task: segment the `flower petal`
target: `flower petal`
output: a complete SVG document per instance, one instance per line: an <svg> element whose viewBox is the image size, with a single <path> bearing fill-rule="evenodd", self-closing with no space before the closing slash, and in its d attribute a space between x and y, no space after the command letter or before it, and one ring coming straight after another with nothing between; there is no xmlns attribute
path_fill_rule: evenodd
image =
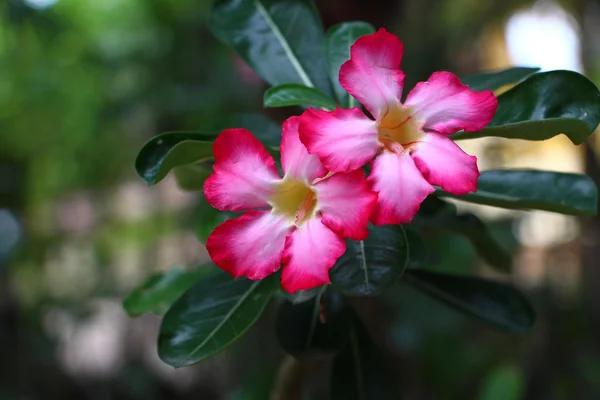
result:
<svg viewBox="0 0 600 400"><path fill-rule="evenodd" d="M213 152L215 157L214 172L204 183L204 193L209 204L222 211L241 211L246 209L268 206L267 199L274 190L274 185L279 179L273 158L267 152L263 145L247 129L226 129L216 139L213 145Z"/></svg>
<svg viewBox="0 0 600 400"><path fill-rule="evenodd" d="M207 239L206 247L211 258L215 264L236 278L244 276L254 280L259 280L264 278L276 271L280 268L286 237L291 232L292 227L283 216L277 216L266 210L250 211L239 217L225 221L212 232Z"/></svg>
<svg viewBox="0 0 600 400"><path fill-rule="evenodd" d="M421 172L427 181L433 185L441 186L443 190L456 195L461 195L476 191L477 181L480 174L477 165L477 160L475 156L471 156L465 153L456 143L446 136L434 133L428 133L423 141L418 142L412 155L416 166Z"/></svg>
<svg viewBox="0 0 600 400"><path fill-rule="evenodd" d="M389 104L398 104L401 98L404 81L404 73L399 69L403 53L403 45L399 38L382 28L376 33L360 37L351 47L351 58L340 67L339 80L342 87L367 108L372 115L378 119L387 109Z"/></svg>
<svg viewBox="0 0 600 400"><path fill-rule="evenodd" d="M378 200L370 220L376 225L391 224L400 224L410 222L418 210L422 201L435 190L424 178L407 152L399 154L385 151L372 162L371 173L368 180L372 187L378 194Z"/></svg>
<svg viewBox="0 0 600 400"><path fill-rule="evenodd" d="M378 134L376 122L366 117L359 107L349 109L337 109L331 112L320 110L308 109L300 116L299 135L302 142L311 154L316 154L327 169L334 172L349 172L361 167L370 161L381 146L378 140Z"/></svg>
<svg viewBox="0 0 600 400"><path fill-rule="evenodd" d="M364 240L368 235L367 225L377 199L377 194L369 188L363 171L359 169L349 173L338 173L315 184L315 189L317 194L318 208L321 212L323 224L343 236L355 240Z"/></svg>
<svg viewBox="0 0 600 400"><path fill-rule="evenodd" d="M289 117L283 124L282 130L281 157L282 168L285 174L297 180L304 181L311 183L314 179L325 176L328 172L326 168L321 163L316 155L310 154L300 140L298 133L299 117Z"/></svg>
<svg viewBox="0 0 600 400"><path fill-rule="evenodd" d="M283 289L291 293L301 290L307 290L321 285L330 283L329 270L344 252L346 248L344 239L324 225L319 218L312 218L295 230L286 240L283 258L282 285Z"/></svg>
<svg viewBox="0 0 600 400"><path fill-rule="evenodd" d="M451 134L464 129L466 132L482 130L492 119L498 106L498 102L492 91L474 92L465 85L461 83L457 76L449 72L442 71L433 73L428 81L418 83L408 94L404 105L411 108L418 119L422 121L423 127L444 134Z"/></svg>

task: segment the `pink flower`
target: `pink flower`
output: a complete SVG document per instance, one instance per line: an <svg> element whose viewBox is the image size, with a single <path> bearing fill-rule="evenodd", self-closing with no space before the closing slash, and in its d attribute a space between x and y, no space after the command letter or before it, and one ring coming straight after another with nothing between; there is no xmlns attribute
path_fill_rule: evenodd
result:
<svg viewBox="0 0 600 400"><path fill-rule="evenodd" d="M411 221L423 200L434 191L433 185L441 186L445 191L458 195L474 191L479 173L475 157L466 154L447 136L458 131L477 131L486 126L492 119L497 108L497 100L491 91L475 92L463 85L455 75L449 72L434 72L427 82L419 82L408 94L403 104L401 99L405 74L399 68L403 52L403 45L397 37L381 29L377 33L361 37L351 46L351 58L341 66L339 76L341 86L365 106L375 120L366 117L359 107L329 111L307 109L300 118L299 136L311 155L316 154L329 171L346 172L359 168L371 161L371 172L368 180L374 190L379 194L377 204L371 218L374 224L399 224Z"/></svg>
<svg viewBox="0 0 600 400"><path fill-rule="evenodd" d="M223 222L208 238L206 246L214 263L235 277L244 276L254 280L260 280L277 271L283 262L281 282L284 289L291 293L330 283L328 271L347 248L343 237L359 240L366 239L368 220L378 197L369 187L362 170L332 174L325 169L317 157L309 154L298 138L298 116L284 121L281 148L281 160L284 177L279 177L273 159L258 140L246 129L227 129L218 136L213 147L215 159L214 172L204 183L204 193L209 203L218 210L240 211L251 209L240 217Z"/></svg>

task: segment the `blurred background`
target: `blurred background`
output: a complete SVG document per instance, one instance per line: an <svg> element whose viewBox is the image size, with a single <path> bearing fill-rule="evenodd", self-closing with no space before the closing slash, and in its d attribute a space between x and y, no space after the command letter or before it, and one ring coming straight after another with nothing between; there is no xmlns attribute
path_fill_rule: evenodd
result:
<svg viewBox="0 0 600 400"><path fill-rule="evenodd" d="M231 50L213 39L206 25L209 0L0 0L0 400L57 399L126 400L192 399L267 400L283 356L274 338L271 309L234 347L197 366L176 370L158 360L155 344L160 317L151 315L129 319L121 307L122 299L151 274L178 266L193 266L208 259L202 244L196 237L197 193L180 191L171 176L151 189L134 173L134 159L142 144L154 134L170 130L198 130L231 112L261 111L264 84ZM600 218L581 219L542 212L518 212L462 205L490 222L497 237L514 251L515 264L510 279L532 299L539 318L530 336L515 337L497 333L402 285L382 299L361 303L375 339L393 364L406 399L600 399ZM583 0L545 1L509 0L319 0L318 5L326 28L341 21L364 20L398 34L405 44L403 64L409 88L435 70L446 69L462 74L517 65L576 70L600 84L600 2ZM541 143L488 138L460 144L479 157L480 168L523 167L587 173L600 184L599 140L596 135L577 149L563 136ZM449 233L432 238L432 246L446 255L436 270L494 276L466 239ZM323 362L299 371L312 387L304 399L327 398ZM281 122L289 110L267 111L271 117Z"/></svg>

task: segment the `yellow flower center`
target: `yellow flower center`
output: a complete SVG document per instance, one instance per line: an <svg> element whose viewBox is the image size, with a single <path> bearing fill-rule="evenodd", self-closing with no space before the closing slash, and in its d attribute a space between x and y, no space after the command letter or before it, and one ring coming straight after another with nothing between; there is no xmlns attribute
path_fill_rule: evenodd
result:
<svg viewBox="0 0 600 400"><path fill-rule="evenodd" d="M278 184L274 194L269 202L273 208L273 213L286 216L292 222L297 226L301 225L312 217L317 212L317 199L315 191L309 185L304 182L285 177Z"/></svg>
<svg viewBox="0 0 600 400"><path fill-rule="evenodd" d="M382 116L378 122L378 136L379 140L387 148L391 148L396 143L400 144L403 148L407 148L422 138L423 134L418 123L413 116L411 110L399 104L390 105L386 113Z"/></svg>

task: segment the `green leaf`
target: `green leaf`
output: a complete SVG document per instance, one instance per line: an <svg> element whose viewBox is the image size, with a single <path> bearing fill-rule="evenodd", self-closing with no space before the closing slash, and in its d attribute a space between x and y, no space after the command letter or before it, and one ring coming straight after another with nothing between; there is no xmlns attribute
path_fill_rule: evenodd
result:
<svg viewBox="0 0 600 400"><path fill-rule="evenodd" d="M321 286L306 290L301 290L294 292L296 293L291 294L283 290L281 293L286 300L294 304L303 303L315 298L316 296L320 295L325 286Z"/></svg>
<svg viewBox="0 0 600 400"><path fill-rule="evenodd" d="M331 400L400 400L400 395L397 380L391 372L379 349L374 344L368 333L360 321L356 321L350 337L350 342L343 352L334 358L331 387Z"/></svg>
<svg viewBox="0 0 600 400"><path fill-rule="evenodd" d="M404 225L403 228L406 235L409 252L409 256L408 263L406 268L420 268L424 266L437 264L439 261L439 255L433 252L427 245L420 232L415 227L411 222L411 225Z"/></svg>
<svg viewBox="0 0 600 400"><path fill-rule="evenodd" d="M456 215L451 218L446 218L441 221L441 227L460 234L468 238L479 255L491 266L505 272L510 272L512 269L512 255L497 242L491 234L486 225L476 216L470 213Z"/></svg>
<svg viewBox="0 0 600 400"><path fill-rule="evenodd" d="M401 277L407 265L409 257L408 241L403 228L399 226L386 225L368 228L370 232L368 238L363 241L346 240L347 250L338 260L330 272L330 278L334 287L346 295L357 296L374 296L378 295L391 286Z"/></svg>
<svg viewBox="0 0 600 400"><path fill-rule="evenodd" d="M511 67L511 68L495 71L490 71L482 72L464 77L461 78L461 82L469 86L470 89L475 91L492 90L492 91L506 85L518 82L540 70L540 68L522 67Z"/></svg>
<svg viewBox="0 0 600 400"><path fill-rule="evenodd" d="M318 295L310 300L300 303L294 303L288 300L281 303L279 307L275 324L277 339L285 351L297 358L308 357L316 355L327 355L336 354L342 350L348 342L353 322L354 315L350 306L341 294L323 287Z"/></svg>
<svg viewBox="0 0 600 400"><path fill-rule="evenodd" d="M339 71L342 64L350 59L350 47L359 37L374 33L375 29L372 25L361 21L347 22L338 24L330 28L326 34L326 51L327 63L329 74L335 93L340 103L343 108L350 108L359 104L358 102L343 89L339 82Z"/></svg>
<svg viewBox="0 0 600 400"><path fill-rule="evenodd" d="M523 294L510 285L474 277L445 274L422 270L407 270L404 276L403 281L461 311L506 332L522 334L529 331L535 321L535 312Z"/></svg>
<svg viewBox="0 0 600 400"><path fill-rule="evenodd" d="M435 196L428 196L422 204L418 214L413 220L414 224L432 229L442 229L457 233L469 239L471 243L480 256L491 266L505 272L512 270L512 255L504 248L500 244L492 235L485 224L474 214L468 213L457 215L455 206L440 199ZM433 210L437 207L437 211Z"/></svg>
<svg viewBox="0 0 600 400"><path fill-rule="evenodd" d="M436 195L455 197L464 201L512 209L533 209L549 211L571 215L594 215L597 211L597 188L592 179L585 175L577 174L530 170L492 170L483 172L479 178L476 193L459 196L453 196L441 190L436 191Z"/></svg>
<svg viewBox="0 0 600 400"><path fill-rule="evenodd" d="M214 208L209 204L204 196L201 196L198 203L196 211L196 232L201 242L206 243L208 237L216 227L227 220L241 215L243 213L237 213L226 211L221 211Z"/></svg>
<svg viewBox="0 0 600 400"><path fill-rule="evenodd" d="M156 136L149 140L141 149L136 160L136 169L139 175L150 185L158 184L172 169L185 166L177 172L178 183L186 190L201 190L204 181L212 171L212 166L202 163L213 159L212 146L214 140L222 130L230 128L246 128L268 148L272 151L278 151L281 140L281 127L264 115L248 113L246 114L235 114L206 127L203 132L188 131L182 132L167 132Z"/></svg>
<svg viewBox="0 0 600 400"><path fill-rule="evenodd" d="M161 324L158 341L158 355L166 363L175 367L187 366L211 357L230 345L247 331L262 313L272 294L278 287L278 276L275 274L261 281L253 281L243 278L235 280L228 274L217 268L209 275L203 278L178 299L166 314Z"/></svg>
<svg viewBox="0 0 600 400"><path fill-rule="evenodd" d="M284 84L272 87L265 92L263 103L264 107L269 107L306 106L314 106L330 110L335 109L336 105L335 101L320 91L314 88L308 87L304 85L290 83L292 84Z"/></svg>
<svg viewBox="0 0 600 400"><path fill-rule="evenodd" d="M173 168L193 163L212 159L212 141L206 141L203 135L193 132L167 132L154 137L144 144L137 157L135 164L138 174L145 180L148 185L154 185L161 181L168 173Z"/></svg>
<svg viewBox="0 0 600 400"><path fill-rule="evenodd" d="M210 28L215 36L225 43L233 47L258 75L272 85L278 85L286 83L295 83L317 88L327 94L331 93L326 71L324 52L324 41L321 21L311 0L217 0L210 15Z"/></svg>
<svg viewBox="0 0 600 400"><path fill-rule="evenodd" d="M230 128L244 128L248 130L266 146L269 150L279 150L281 139L281 125L276 123L266 116L262 114L254 113L240 113L229 115L225 118L217 121L205 130L211 132L215 132L211 135L213 140L223 130Z"/></svg>
<svg viewBox="0 0 600 400"><path fill-rule="evenodd" d="M173 169L178 186L183 190L188 191L202 191L204 182L208 178L212 172L212 166L206 162L201 162L199 163L193 163L177 167Z"/></svg>
<svg viewBox="0 0 600 400"><path fill-rule="evenodd" d="M489 126L478 132L460 132L451 136L454 140L479 138L488 136L515 139L521 139L537 141L545 140L560 134L564 134L576 145L583 143L595 129L600 121L600 93L595 85L587 78L575 72L562 70L535 74L498 97L499 106L495 116Z"/></svg>
<svg viewBox="0 0 600 400"><path fill-rule="evenodd" d="M135 289L127 296L123 302L123 306L128 315L132 317L151 312L162 316L178 297L203 276L207 274L208 268L199 267L193 270L185 270L181 268L173 268L166 272L156 274L147 279L141 286Z"/></svg>

